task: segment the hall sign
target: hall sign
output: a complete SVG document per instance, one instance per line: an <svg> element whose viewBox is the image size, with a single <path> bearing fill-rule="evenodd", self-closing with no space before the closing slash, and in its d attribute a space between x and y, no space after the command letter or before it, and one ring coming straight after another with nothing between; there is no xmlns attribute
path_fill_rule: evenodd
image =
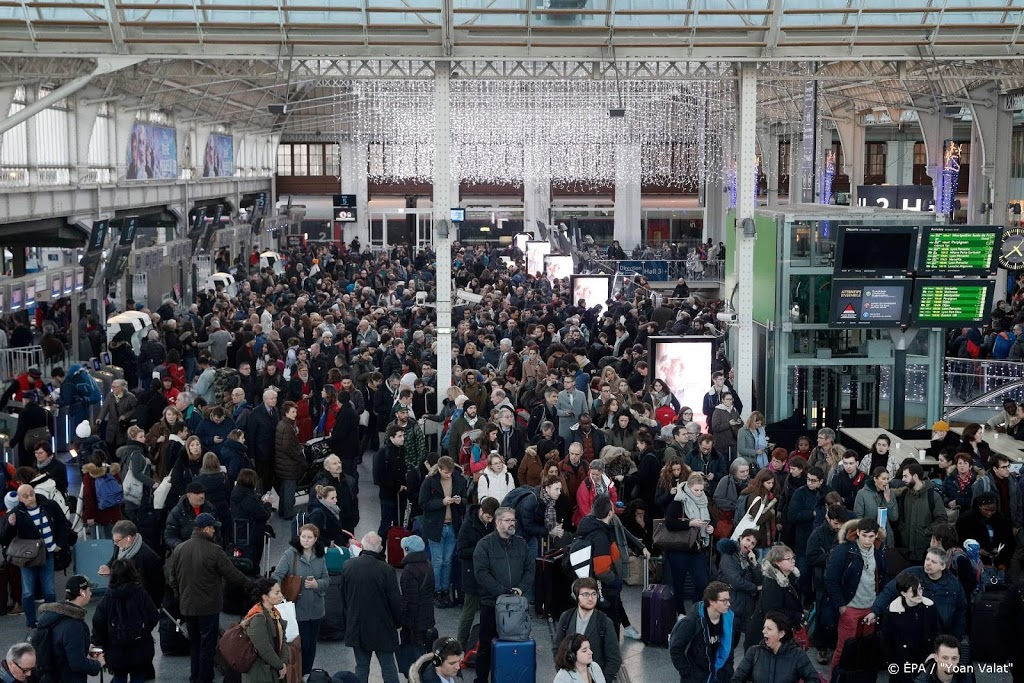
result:
<svg viewBox="0 0 1024 683"><path fill-rule="evenodd" d="M641 275L647 278L648 281L669 281L669 272L668 261L660 260L643 261L637 260L617 261L617 272L624 275Z"/></svg>
<svg viewBox="0 0 1024 683"><path fill-rule="evenodd" d="M931 186L911 185L867 185L858 187L858 205L864 207L905 210L910 211L934 211L934 190Z"/></svg>

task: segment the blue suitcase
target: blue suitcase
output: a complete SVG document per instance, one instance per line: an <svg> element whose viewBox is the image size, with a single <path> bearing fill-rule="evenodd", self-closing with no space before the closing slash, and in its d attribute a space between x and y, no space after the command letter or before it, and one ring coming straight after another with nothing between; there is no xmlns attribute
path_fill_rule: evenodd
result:
<svg viewBox="0 0 1024 683"><path fill-rule="evenodd" d="M495 639L492 644L491 683L534 683L536 679L536 644L534 640L518 642L502 641Z"/></svg>
<svg viewBox="0 0 1024 683"><path fill-rule="evenodd" d="M84 539L78 541L73 547L73 564L75 574L84 576L97 585L92 592L98 596L105 594L108 584L108 577L99 575L99 567L107 563L114 554L115 548L113 540L109 539Z"/></svg>

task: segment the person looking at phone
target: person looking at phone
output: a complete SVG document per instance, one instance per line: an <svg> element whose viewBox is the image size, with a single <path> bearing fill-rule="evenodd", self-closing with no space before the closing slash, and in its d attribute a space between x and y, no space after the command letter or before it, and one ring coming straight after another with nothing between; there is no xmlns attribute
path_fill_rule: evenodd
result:
<svg viewBox="0 0 1024 683"><path fill-rule="evenodd" d="M102 650L90 650L90 629L85 619L87 607L91 601L93 584L84 576L76 575L69 578L66 584L64 601L45 604L39 608L38 631L50 630L52 647L45 653L37 652L37 674L51 673L55 679L64 682L85 683L89 677L99 675L106 662ZM52 661L46 661L46 657L52 657ZM43 638L36 638L39 643Z"/></svg>
<svg viewBox="0 0 1024 683"><path fill-rule="evenodd" d="M469 500L467 482L460 469L449 456L442 456L430 470L420 489L419 503L423 511L422 533L430 545L430 555L434 574L435 594L435 603L438 608L448 608L453 606L451 595L451 568L457 538ZM457 468L460 476L453 476Z"/></svg>

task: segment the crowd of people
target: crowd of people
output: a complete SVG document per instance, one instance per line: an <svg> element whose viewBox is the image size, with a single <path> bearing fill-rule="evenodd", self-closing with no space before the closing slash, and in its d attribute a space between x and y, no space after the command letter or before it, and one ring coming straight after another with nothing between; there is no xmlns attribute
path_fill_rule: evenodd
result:
<svg viewBox="0 0 1024 683"><path fill-rule="evenodd" d="M25 406L11 445L18 461L1 472L9 513L0 525L0 544L31 550L37 560L0 569L0 611L23 611L32 644L13 645L0 667L0 680L30 680L25 671L57 671L57 680L82 681L105 665L118 681L141 681L152 672L152 631L163 609L186 626L193 683L213 681L221 612L237 602L258 660L242 681L284 679L291 661L280 604L293 602L305 677L315 669L318 637L325 619L340 616L344 645L353 649L357 680L365 683L375 657L386 683L409 679L450 682L459 672L465 652L476 647L475 681L494 681L489 643L498 633L496 602L515 593L540 606L550 576L537 571L536 560L587 546L591 560L571 583L574 605L551 616L557 681L611 682L621 675L620 637L642 640L643 625L632 625L621 598L638 560L660 568L672 590L677 621L668 644L681 680L793 683L818 676L808 653L837 673L850 672L844 645L880 630L889 662L950 661L949 647L968 653L976 597L1021 579L1023 492L1005 457L991 454L979 425L967 426L961 439L937 422L932 440L942 471L926 474L918 460L896 462L883 434L866 455L843 447L827 427L785 449L772 442L764 414L741 405L715 316L719 302L699 300L681 280L670 297L655 297L641 278L627 281L603 308L572 301L569 283L526 274L516 247L458 246L453 251L454 284L481 295L480 303L454 302L451 386L438 386L434 254L368 251L356 243L284 251L282 272L236 259L237 294L203 291L187 306L167 301L148 313L153 327L138 351L120 334L108 346L119 375L97 408L70 390L79 374L51 373L76 430L71 449L83 480L81 491L69 491L66 467L50 450L46 403L53 399L36 368L15 379L6 393ZM679 405L668 377L651 378L646 339L656 334L704 334L715 342L713 373L700 405ZM111 582L87 628L84 610L92 598L90 577L74 576L57 603L53 581L79 537L111 538L114 556L99 569ZM1017 585L1006 592L997 639L1024 635ZM290 523L292 539L281 557L264 558L268 522L274 514ZM460 609L458 632L435 638L435 610ZM371 531L360 524L359 501L376 495L381 523ZM1015 403L993 427L1013 431L1018 411ZM341 615L332 615L327 596L337 582ZM372 486L358 476L363 456L371 458ZM93 316L83 315L84 339L92 339ZM347 558L336 577L329 568L337 554Z"/></svg>

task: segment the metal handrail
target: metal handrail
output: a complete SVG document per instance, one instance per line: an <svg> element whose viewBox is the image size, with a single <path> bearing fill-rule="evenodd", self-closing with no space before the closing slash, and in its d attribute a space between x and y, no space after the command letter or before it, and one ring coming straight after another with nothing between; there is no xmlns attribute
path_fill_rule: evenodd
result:
<svg viewBox="0 0 1024 683"><path fill-rule="evenodd" d="M657 257L645 258L619 260L605 259L586 259L587 264L605 270L610 274L619 274L618 263L625 262L648 261L653 260L668 263L668 281L674 281L681 277L688 281L695 281L724 282L725 261L720 259L698 262L701 269L698 273L689 261L685 260L662 259Z"/></svg>
<svg viewBox="0 0 1024 683"><path fill-rule="evenodd" d="M1008 392L1020 389L1024 391L1024 379L1020 379L1009 384L998 387L976 397L969 403L957 406L948 410L944 410L940 417L944 420L950 420L964 412L981 407L986 407L984 404L994 398L998 398ZM917 430L929 428L927 423L922 423L910 428Z"/></svg>

